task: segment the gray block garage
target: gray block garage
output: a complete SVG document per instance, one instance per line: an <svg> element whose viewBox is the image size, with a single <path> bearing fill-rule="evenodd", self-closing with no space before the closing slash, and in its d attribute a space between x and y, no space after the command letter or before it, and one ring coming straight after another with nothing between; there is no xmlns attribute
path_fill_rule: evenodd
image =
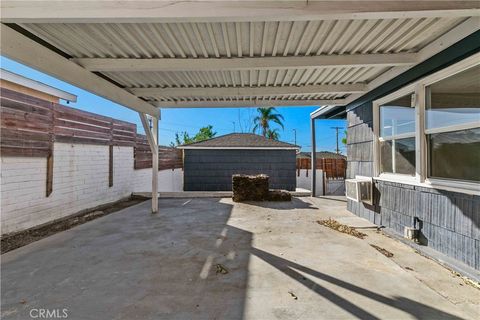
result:
<svg viewBox="0 0 480 320"><path fill-rule="evenodd" d="M184 151L184 191L230 191L232 187L231 183L233 174L267 174L270 178L270 188L296 191L296 155L298 147L293 144L267 139L260 135L241 133L233 133L197 143L185 145L181 147Z"/></svg>

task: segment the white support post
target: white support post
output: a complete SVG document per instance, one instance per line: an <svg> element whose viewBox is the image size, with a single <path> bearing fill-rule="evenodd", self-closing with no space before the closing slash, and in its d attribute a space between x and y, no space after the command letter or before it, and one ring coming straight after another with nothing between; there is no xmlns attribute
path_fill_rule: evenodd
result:
<svg viewBox="0 0 480 320"><path fill-rule="evenodd" d="M159 151L158 144L158 117L152 117L152 125L151 132L154 139L155 145L154 152L152 149L152 213L158 213L158 149Z"/></svg>
<svg viewBox="0 0 480 320"><path fill-rule="evenodd" d="M312 143L311 150L311 196L314 197L316 196L316 137L315 122L315 118L311 118L311 145Z"/></svg>
<svg viewBox="0 0 480 320"><path fill-rule="evenodd" d="M146 135L152 154L152 213L158 213L158 149L158 123L159 117L151 116L152 121L151 126L145 113L139 113Z"/></svg>

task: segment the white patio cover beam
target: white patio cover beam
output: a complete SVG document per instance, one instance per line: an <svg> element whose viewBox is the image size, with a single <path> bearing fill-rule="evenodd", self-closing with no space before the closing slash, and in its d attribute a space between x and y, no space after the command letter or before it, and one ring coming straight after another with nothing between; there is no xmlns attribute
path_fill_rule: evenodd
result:
<svg viewBox="0 0 480 320"><path fill-rule="evenodd" d="M158 109L128 92L127 91L81 67L58 54L30 39L9 27L2 24L0 28L2 43L0 47L0 54L64 81L119 104L136 111L158 116Z"/></svg>
<svg viewBox="0 0 480 320"><path fill-rule="evenodd" d="M318 85L296 86L256 87L239 87L187 88L130 88L129 91L138 96L148 97L152 96L165 97L174 97L191 98L195 97L252 96L265 96L288 95L310 95L326 93L352 93L365 92L367 88L365 84L349 84L345 85Z"/></svg>
<svg viewBox="0 0 480 320"><path fill-rule="evenodd" d="M341 55L300 56L282 57L255 57L233 58L156 58L149 59L113 58L80 58L72 60L86 69L92 71L115 72L134 72L173 71L211 71L234 70L248 70L253 69L257 70L278 69L307 68L332 67L361 67L374 66L379 67L413 65L419 61L416 53L395 53L393 54L363 54Z"/></svg>
<svg viewBox="0 0 480 320"><path fill-rule="evenodd" d="M457 17L479 15L479 1L473 1L297 1L181 1L115 1L111 0L85 1L31 1L1 0L2 22L17 23L32 23L36 22L59 23L116 23L171 22L260 21L297 20L375 19L446 17Z"/></svg>
<svg viewBox="0 0 480 320"><path fill-rule="evenodd" d="M152 126L150 126L147 115L143 113L139 113L139 114L152 154L152 213L158 213L158 153L159 149L158 144L158 117L152 116Z"/></svg>
<svg viewBox="0 0 480 320"><path fill-rule="evenodd" d="M345 99L340 99L304 100L291 100L286 99L282 100L248 100L204 101L163 101L153 102L158 108L246 108L269 107L274 107L289 106L293 107L310 106L320 106L325 104L334 105L345 105Z"/></svg>

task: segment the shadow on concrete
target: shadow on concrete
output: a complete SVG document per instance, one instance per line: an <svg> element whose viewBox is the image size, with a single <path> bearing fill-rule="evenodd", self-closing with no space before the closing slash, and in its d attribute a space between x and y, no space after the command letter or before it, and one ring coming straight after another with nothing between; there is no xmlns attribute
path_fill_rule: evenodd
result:
<svg viewBox="0 0 480 320"><path fill-rule="evenodd" d="M280 210L306 209L319 209L310 203L306 202L292 196L292 201L249 201L243 202L250 205L269 209Z"/></svg>
<svg viewBox="0 0 480 320"><path fill-rule="evenodd" d="M330 283L342 288L356 293L386 305L406 312L418 319L433 319L458 320L463 319L456 316L431 307L416 301L403 297L398 297L390 298L339 279L318 271L306 267L256 248L253 248L251 253L271 265L291 278L299 282L309 289L338 306L355 317L361 319L381 319L374 315L367 310L347 300L330 290L303 276L299 271L306 273L316 278Z"/></svg>
<svg viewBox="0 0 480 320"><path fill-rule="evenodd" d="M243 319L252 236L249 232L227 225L232 212L232 204L221 203L219 199L194 199L190 201L183 199L160 199L160 212L154 215L150 214L150 200L111 215L101 218L8 253L2 256L1 293L2 319L28 319L31 308L67 309L70 319Z"/></svg>

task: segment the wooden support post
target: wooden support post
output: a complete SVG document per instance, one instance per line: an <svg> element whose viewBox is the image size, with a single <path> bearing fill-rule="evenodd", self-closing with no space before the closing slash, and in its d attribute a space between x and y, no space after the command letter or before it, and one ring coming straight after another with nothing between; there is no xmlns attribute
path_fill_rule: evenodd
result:
<svg viewBox="0 0 480 320"><path fill-rule="evenodd" d="M315 119L311 117L311 143L312 147L311 160L311 167L312 171L311 178L311 195L313 198L316 194L316 149L315 128Z"/></svg>
<svg viewBox="0 0 480 320"><path fill-rule="evenodd" d="M158 116L152 116L152 121L151 126L148 120L147 115L143 113L139 113L141 120L152 154L152 213L158 213L158 148Z"/></svg>
<svg viewBox="0 0 480 320"><path fill-rule="evenodd" d="M53 163L54 159L53 152L53 147L52 147L48 156L47 157L47 171L46 176L47 174L46 181L46 197L49 197L51 194L53 190Z"/></svg>

